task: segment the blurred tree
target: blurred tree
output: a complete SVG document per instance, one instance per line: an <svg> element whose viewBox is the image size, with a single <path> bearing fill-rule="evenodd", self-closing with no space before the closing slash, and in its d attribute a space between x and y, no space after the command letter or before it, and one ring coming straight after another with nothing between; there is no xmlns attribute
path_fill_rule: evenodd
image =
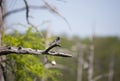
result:
<svg viewBox="0 0 120 81"><path fill-rule="evenodd" d="M94 44L94 55L93 66L91 67L95 67L94 68L92 79L94 81L119 81L119 76L120 72L119 68L120 68L119 62L120 57L119 52L120 54L120 38L118 37L95 37ZM62 41L63 47L64 47L72 51L73 50L75 50L75 47L74 47L76 44L76 42L78 46L80 45L78 43L81 43L86 45L86 47L84 51L83 57L84 61L83 64L82 77L82 81L88 81L88 75L87 73L89 68L87 64L88 64L89 60L88 61L89 50L90 52L89 46L91 42L90 42L89 38L85 38L83 40L83 38L81 39L76 37L70 38L69 38L66 36L64 37L63 35ZM73 81L77 81L77 72L78 64L77 66L78 62L77 59L82 60L77 56L78 52L78 51L74 51L73 52L73 58L70 60L69 61L68 59L69 63L63 59L57 59L60 63L65 65L67 65L65 66L70 68L66 70L62 70L62 71L64 78L62 78L62 80L59 79L59 81ZM80 48L76 47L79 49L80 49L79 52L79 53L83 53L82 52ZM85 67L87 66L87 68L83 68ZM69 43L68 41L69 40ZM72 50L71 49L72 47Z"/></svg>
<svg viewBox="0 0 120 81"><path fill-rule="evenodd" d="M40 33L38 29L29 21L29 16L30 10L31 8L36 9L47 9L51 11L59 16L68 24L69 24L65 18L52 6L47 1L43 0L44 4L43 6L39 5L41 6L32 5L32 6L28 4L28 0L23 0L25 5L25 7L10 11L6 11L6 0L0 0L0 43L1 49L3 45L16 46L21 46L29 48L38 49L45 49L45 40L44 38L40 38ZM40 80L40 78L44 76L46 80L49 79L51 79L55 81L56 79L56 78L52 76L55 75L59 74L55 69L53 72L53 68L51 71L51 69L49 70L43 67L43 65L40 59L41 57L29 55L11 55L7 55L7 59L6 56L0 56L0 81L22 81L20 80L27 81L33 81ZM29 28L26 32L25 34L20 34L16 31L9 35L5 34L4 30L4 22L5 18L6 18L12 14L26 10L26 20L28 24L32 26L32 28ZM32 30L33 27L37 32L38 33L33 33Z"/></svg>
<svg viewBox="0 0 120 81"><path fill-rule="evenodd" d="M2 34L4 30L4 23L3 14L5 14L6 9L5 8L5 4L6 0L0 0L0 48L2 45ZM2 61L6 59L6 56L0 56L0 81L5 81L6 76L5 75L5 71L4 73L5 69L5 65Z"/></svg>

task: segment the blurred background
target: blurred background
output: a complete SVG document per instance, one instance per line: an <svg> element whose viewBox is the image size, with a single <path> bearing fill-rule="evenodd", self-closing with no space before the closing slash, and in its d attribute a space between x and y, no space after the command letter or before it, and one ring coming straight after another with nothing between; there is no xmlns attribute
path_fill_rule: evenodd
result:
<svg viewBox="0 0 120 81"><path fill-rule="evenodd" d="M4 56L0 56L0 81L119 81L120 79L119 74L120 76L120 69L119 71L120 66L119 61L120 63L120 31L119 33L120 27L120 0L0 0L0 39L0 45L2 46L6 45L7 46L20 46L28 48L38 49L43 50L48 47L53 40L57 37L61 37L61 48L56 48L54 50L71 54L74 57L70 58L60 57L47 56L21 55L15 55L15 54Z"/></svg>

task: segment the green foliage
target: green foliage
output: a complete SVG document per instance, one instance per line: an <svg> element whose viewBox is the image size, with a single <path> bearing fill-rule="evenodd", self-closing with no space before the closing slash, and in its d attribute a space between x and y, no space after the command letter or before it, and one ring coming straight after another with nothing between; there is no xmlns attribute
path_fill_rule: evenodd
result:
<svg viewBox="0 0 120 81"><path fill-rule="evenodd" d="M12 73L14 77L15 75L15 81L34 81L32 80L36 78L39 80L41 79L39 78L52 79L52 81L56 81L55 75L59 75L59 72L56 70L52 69L48 69L44 68L43 63L41 61L42 56L41 58L41 56L27 55L21 55L11 54L13 55L8 55L7 58L8 59L7 62L8 71L9 69ZM29 28L26 32L25 34L20 34L16 31L15 30L12 34L6 35L3 36L2 42L7 45L14 46L21 46L29 48L40 49L45 49L45 39L41 38L39 34L40 33L36 33L32 31L32 28ZM7 74L9 74L8 72Z"/></svg>
<svg viewBox="0 0 120 81"><path fill-rule="evenodd" d="M48 69L44 68L43 64L41 60L43 59L43 56L25 55L14 55L16 54L8 55L7 57L8 61L7 62L7 66L10 71L12 71L15 77L15 81L32 81L35 79L37 80L35 81L40 81L42 77L45 81L76 81L77 75L77 64L78 59L77 54L80 53L80 50L77 50L73 52L73 58L65 58L67 59L56 57L48 57L50 61L56 59L58 64L63 64L65 68L63 69L58 70L54 69ZM119 81L120 69L119 71L120 65L119 63L120 59L120 39L117 37L96 37L94 41L95 48L94 53L95 53L94 62L94 77L101 74L105 74L109 72L109 68L110 60L111 55L114 55L115 59L114 58L115 63L114 68L114 76L113 80L115 81ZM21 46L30 48L39 49L45 49L45 39L41 38L39 32L36 32L38 33L32 31L32 28L29 28L24 34L20 34L16 31L9 35L5 35L3 36L3 40L2 42L7 45L17 46ZM67 48L70 51L72 47L79 43L86 44L84 45L88 46L84 53L84 59L87 63L88 62L89 48L90 42L89 38L81 39L80 39L77 37L70 38L64 37L62 37L62 39L61 43L63 48ZM87 69L83 69L83 81L87 81ZM107 80L108 77L104 77L104 78L99 79L103 81ZM60 71L64 74L61 75L61 73L59 71ZM52 40L50 39L46 39L50 41Z"/></svg>

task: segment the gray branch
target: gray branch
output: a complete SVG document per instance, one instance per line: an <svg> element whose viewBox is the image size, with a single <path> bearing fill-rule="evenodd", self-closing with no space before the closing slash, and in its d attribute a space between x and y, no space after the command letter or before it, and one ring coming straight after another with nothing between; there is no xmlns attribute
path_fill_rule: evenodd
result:
<svg viewBox="0 0 120 81"><path fill-rule="evenodd" d="M12 47L8 46L10 47L2 46L0 48L0 57L2 55L15 54L25 54L38 55L42 54L45 55L59 56L64 57L71 57L72 55L61 52L51 51L51 49L52 49L59 46L60 47L59 43L60 41L60 37L57 37L51 44L47 49L43 50L41 50L29 48L16 47Z"/></svg>
<svg viewBox="0 0 120 81"><path fill-rule="evenodd" d="M67 57L71 57L72 55L61 52L51 51L46 52L46 50L39 50L30 48L26 48L18 47L19 48L15 47L0 47L0 56L4 55L13 54L25 54L38 55L49 55L56 56Z"/></svg>
<svg viewBox="0 0 120 81"><path fill-rule="evenodd" d="M27 54L40 55L40 54L47 55L57 56L66 57L71 57L72 55L61 52L51 51L51 49L53 49L55 47L61 46L59 45L60 39L60 37L57 37L51 44L47 49L43 50L41 50L29 48L15 47L9 47L11 46L7 47L3 46L4 47L0 47L0 57L2 55L15 54Z"/></svg>

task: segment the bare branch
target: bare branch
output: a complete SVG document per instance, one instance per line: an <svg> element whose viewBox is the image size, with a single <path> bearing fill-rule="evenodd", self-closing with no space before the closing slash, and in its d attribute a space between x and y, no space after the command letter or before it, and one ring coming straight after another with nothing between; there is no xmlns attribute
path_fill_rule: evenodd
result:
<svg viewBox="0 0 120 81"><path fill-rule="evenodd" d="M19 8L8 12L4 14L3 13L2 19L3 17L3 21L7 16L11 16L9 15L13 14L26 10L26 19L28 24L32 25L29 21L29 13L30 9L35 9L33 10L38 9L47 9L51 11L53 13L57 15L63 19L66 23L68 26L70 30L72 30L70 25L66 18L59 13L55 7L54 7L50 4L44 0L43 1L45 5L43 6L38 6L28 5L27 0L23 0L25 4L25 7Z"/></svg>
<svg viewBox="0 0 120 81"><path fill-rule="evenodd" d="M23 8L19 8L8 12L3 15L3 19L7 18L6 17L16 13L18 13L22 11L26 10L26 7L21 7ZM30 10L31 9L35 9L33 10L38 9L47 9L47 7L45 6L37 6L29 5Z"/></svg>
<svg viewBox="0 0 120 81"><path fill-rule="evenodd" d="M57 56L66 57L71 57L72 55L61 52L50 51L46 52L45 50L38 50L30 48L26 48L18 47L19 48L15 47L0 47L0 57L2 55L15 54L25 54L38 55L42 55L40 54L47 55Z"/></svg>
<svg viewBox="0 0 120 81"><path fill-rule="evenodd" d="M23 0L25 4L26 10L26 18L28 25L30 23L29 20L29 8L27 0Z"/></svg>
<svg viewBox="0 0 120 81"><path fill-rule="evenodd" d="M43 1L47 8L48 9L53 13L56 14L64 20L67 24L70 30L72 30L70 25L66 18L59 13L56 8L47 2L48 1L43 0Z"/></svg>
<svg viewBox="0 0 120 81"><path fill-rule="evenodd" d="M57 37L54 41L53 43L52 41L52 43L47 49L43 50L34 49L30 48L22 48L21 46L19 47L12 47L8 46L10 47L5 46L1 46L0 49L0 56L3 55L14 54L12 53L17 54L27 54L40 55L40 54L47 55L57 56L66 57L70 57L73 55L67 54L62 52L50 51L51 49L57 46L61 46L59 45L60 39L60 37Z"/></svg>

